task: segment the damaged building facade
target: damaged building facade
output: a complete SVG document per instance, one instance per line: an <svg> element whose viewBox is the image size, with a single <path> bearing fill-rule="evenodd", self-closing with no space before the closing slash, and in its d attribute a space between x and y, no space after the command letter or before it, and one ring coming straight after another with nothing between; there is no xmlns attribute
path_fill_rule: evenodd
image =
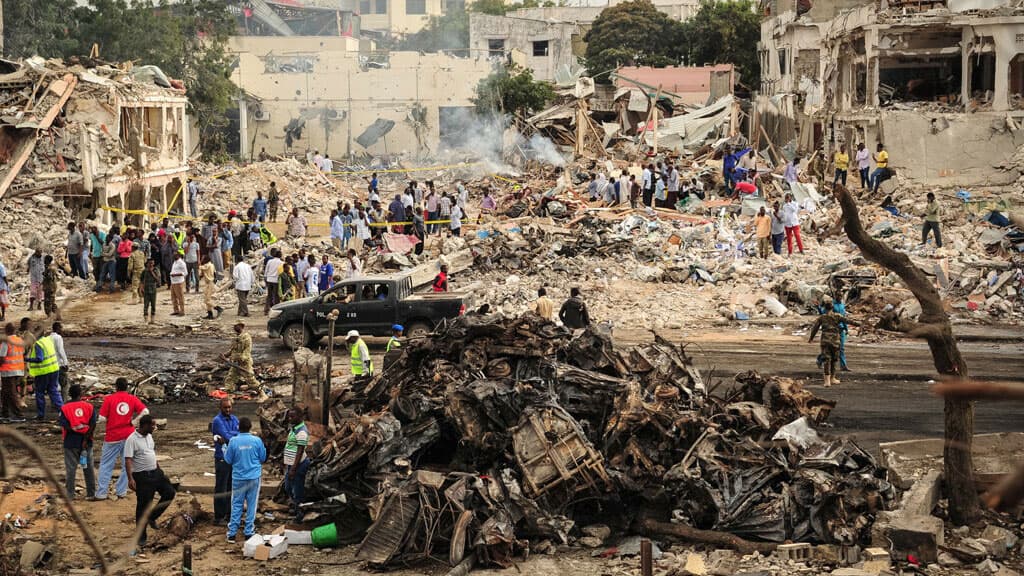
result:
<svg viewBox="0 0 1024 576"><path fill-rule="evenodd" d="M239 60L232 79L244 95L239 106L239 130L243 157L247 158L263 149L272 154L299 153L314 149L335 157L367 154L373 156L404 154L423 156L435 152L444 135L462 128L454 120L470 109L478 82L492 71L493 63L485 58L463 58L442 54L423 54L416 52L359 52L359 41L352 38L249 37L233 38L231 46Z"/></svg>
<svg viewBox="0 0 1024 576"><path fill-rule="evenodd" d="M1024 140L1024 5L1006 0L955 0L924 2L860 2L845 0L823 0L811 5L784 0L764 4L759 51L762 72L761 93L756 102L758 123L775 142L795 142L797 151L809 154L820 149L829 154L844 142L851 151L862 141L871 151L882 141L890 155L891 166L900 177L927 184L957 186L1008 184L1017 178L1013 171L992 170L1007 161Z"/></svg>
<svg viewBox="0 0 1024 576"><path fill-rule="evenodd" d="M500 16L478 13L470 13L470 55L484 55L493 59L509 59L513 62L531 70L536 80L571 82L574 73L580 70L579 58L584 55L583 27L576 23L520 17Z"/></svg>
<svg viewBox="0 0 1024 576"><path fill-rule="evenodd" d="M107 65L86 68L80 65L66 66L59 61L34 58L21 63L5 63L6 73L0 76L4 102L2 133L4 164L0 170L0 197L27 197L42 193L69 198L74 206L96 214L98 221L107 222L116 217L142 218L122 211L163 212L185 206L181 193L188 169L189 133L186 95L155 67L143 66L129 70Z"/></svg>

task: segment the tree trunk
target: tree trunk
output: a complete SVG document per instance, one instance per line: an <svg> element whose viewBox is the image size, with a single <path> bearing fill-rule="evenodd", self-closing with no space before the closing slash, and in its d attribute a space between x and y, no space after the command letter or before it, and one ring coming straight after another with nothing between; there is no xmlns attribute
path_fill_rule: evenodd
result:
<svg viewBox="0 0 1024 576"><path fill-rule="evenodd" d="M845 187L837 184L834 188L834 194L842 210L847 235L867 259L897 274L921 305L920 322L913 327L911 334L926 340L939 375L966 380L968 376L967 366L959 350L938 292L931 281L906 255L871 237L861 223L856 203ZM948 397L944 401L944 466L945 490L949 503L950 518L959 525L969 524L977 518L979 511L979 501L973 477L972 445L974 424L973 401Z"/></svg>

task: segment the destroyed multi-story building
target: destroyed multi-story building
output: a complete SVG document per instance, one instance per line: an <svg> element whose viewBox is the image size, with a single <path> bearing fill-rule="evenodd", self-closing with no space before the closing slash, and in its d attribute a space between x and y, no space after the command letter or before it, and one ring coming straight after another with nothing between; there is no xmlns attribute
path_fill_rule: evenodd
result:
<svg viewBox="0 0 1024 576"><path fill-rule="evenodd" d="M534 78L540 80L570 82L574 74L580 70L579 58L584 54L583 29L578 23L547 20L522 17L501 16L472 12L469 16L470 28L470 54L481 55L500 60L508 59L515 63L531 70Z"/></svg>
<svg viewBox="0 0 1024 576"><path fill-rule="evenodd" d="M754 122L776 143L794 142L796 151L810 154L819 149L827 155L844 143L851 151L862 142L872 151L882 142L890 154L890 164L899 177L927 184L957 186L1008 184L1016 179L1016 172L993 169L1007 162L1024 139L1024 5L1014 0L819 0L815 1L767 0L762 3L761 41L758 46L762 75Z"/></svg>
<svg viewBox="0 0 1024 576"><path fill-rule="evenodd" d="M189 142L189 120L184 89L171 83L158 68L147 66L127 69L103 64L89 68L80 65L68 66L58 61L33 58L21 63L4 62L0 83L4 103L0 132L0 152L5 162L0 168L0 196L30 196L44 192L68 198L74 205L104 221L124 216L134 221L133 211L165 212L172 209L182 210L184 205L182 190L188 168Z"/></svg>
<svg viewBox="0 0 1024 576"><path fill-rule="evenodd" d="M298 154L314 149L337 158L355 153L376 156L401 154L426 155L436 151L444 136L462 130L461 113L471 109L477 83L491 72L494 64L486 58L467 58L444 54L424 54L416 52L380 52L360 50L361 41L350 37L320 37L233 36L228 48L239 57L232 79L245 97L240 98L239 114L240 156L250 158L264 150L273 154Z"/></svg>

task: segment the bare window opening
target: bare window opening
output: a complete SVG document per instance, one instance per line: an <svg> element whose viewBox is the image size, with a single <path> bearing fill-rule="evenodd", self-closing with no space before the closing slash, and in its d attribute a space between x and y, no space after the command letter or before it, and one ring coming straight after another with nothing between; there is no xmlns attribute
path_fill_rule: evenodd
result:
<svg viewBox="0 0 1024 576"><path fill-rule="evenodd" d="M406 0L406 15L426 15L426 0Z"/></svg>
<svg viewBox="0 0 1024 576"><path fill-rule="evenodd" d="M375 8L374 13L383 15L388 13L387 4L387 0L376 0L375 4L376 4Z"/></svg>
<svg viewBox="0 0 1024 576"><path fill-rule="evenodd" d="M504 57L505 49L504 51L505 43L505 39L488 39L488 47L489 57L494 58L500 58Z"/></svg>
<svg viewBox="0 0 1024 576"><path fill-rule="evenodd" d="M995 85L995 63L996 59L994 53L983 53L970 56L970 68L971 72L970 85L970 97L973 102L983 105L991 103Z"/></svg>
<svg viewBox="0 0 1024 576"><path fill-rule="evenodd" d="M854 103L860 105L864 105L866 101L867 89L867 67L863 64L856 64L854 67Z"/></svg>
<svg viewBox="0 0 1024 576"><path fill-rule="evenodd" d="M360 14L370 14L370 0L360 0L359 6Z"/></svg>
<svg viewBox="0 0 1024 576"><path fill-rule="evenodd" d="M879 100L882 105L900 102L937 102L945 104L955 104L959 102L962 79L960 60L959 55L940 56L885 58L880 59L879 68Z"/></svg>
<svg viewBox="0 0 1024 576"><path fill-rule="evenodd" d="M465 11L465 0L444 0L442 4L443 9L444 13L452 13L461 12Z"/></svg>
<svg viewBox="0 0 1024 576"><path fill-rule="evenodd" d="M538 57L543 57L548 56L549 44L549 40L545 40L541 41L536 41L532 42L532 48L533 56Z"/></svg>
<svg viewBox="0 0 1024 576"><path fill-rule="evenodd" d="M779 73L781 77L788 74L788 49L778 49L779 67Z"/></svg>
<svg viewBox="0 0 1024 576"><path fill-rule="evenodd" d="M1024 54L1019 54L1011 60L1009 68L1009 103L1011 108L1016 109L1024 109Z"/></svg>

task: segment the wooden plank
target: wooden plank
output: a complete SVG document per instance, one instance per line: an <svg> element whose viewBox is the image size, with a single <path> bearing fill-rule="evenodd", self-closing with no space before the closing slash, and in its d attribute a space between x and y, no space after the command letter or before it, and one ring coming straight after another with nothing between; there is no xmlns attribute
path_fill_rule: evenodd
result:
<svg viewBox="0 0 1024 576"><path fill-rule="evenodd" d="M63 79L55 80L47 89L61 88L60 97L41 119L37 131L31 132L27 129L17 132L17 137L21 138L16 150L12 155L12 160L0 183L0 198L2 198L21 171L34 150L41 131L48 129L73 92L77 84L77 77L72 74L66 74Z"/></svg>

